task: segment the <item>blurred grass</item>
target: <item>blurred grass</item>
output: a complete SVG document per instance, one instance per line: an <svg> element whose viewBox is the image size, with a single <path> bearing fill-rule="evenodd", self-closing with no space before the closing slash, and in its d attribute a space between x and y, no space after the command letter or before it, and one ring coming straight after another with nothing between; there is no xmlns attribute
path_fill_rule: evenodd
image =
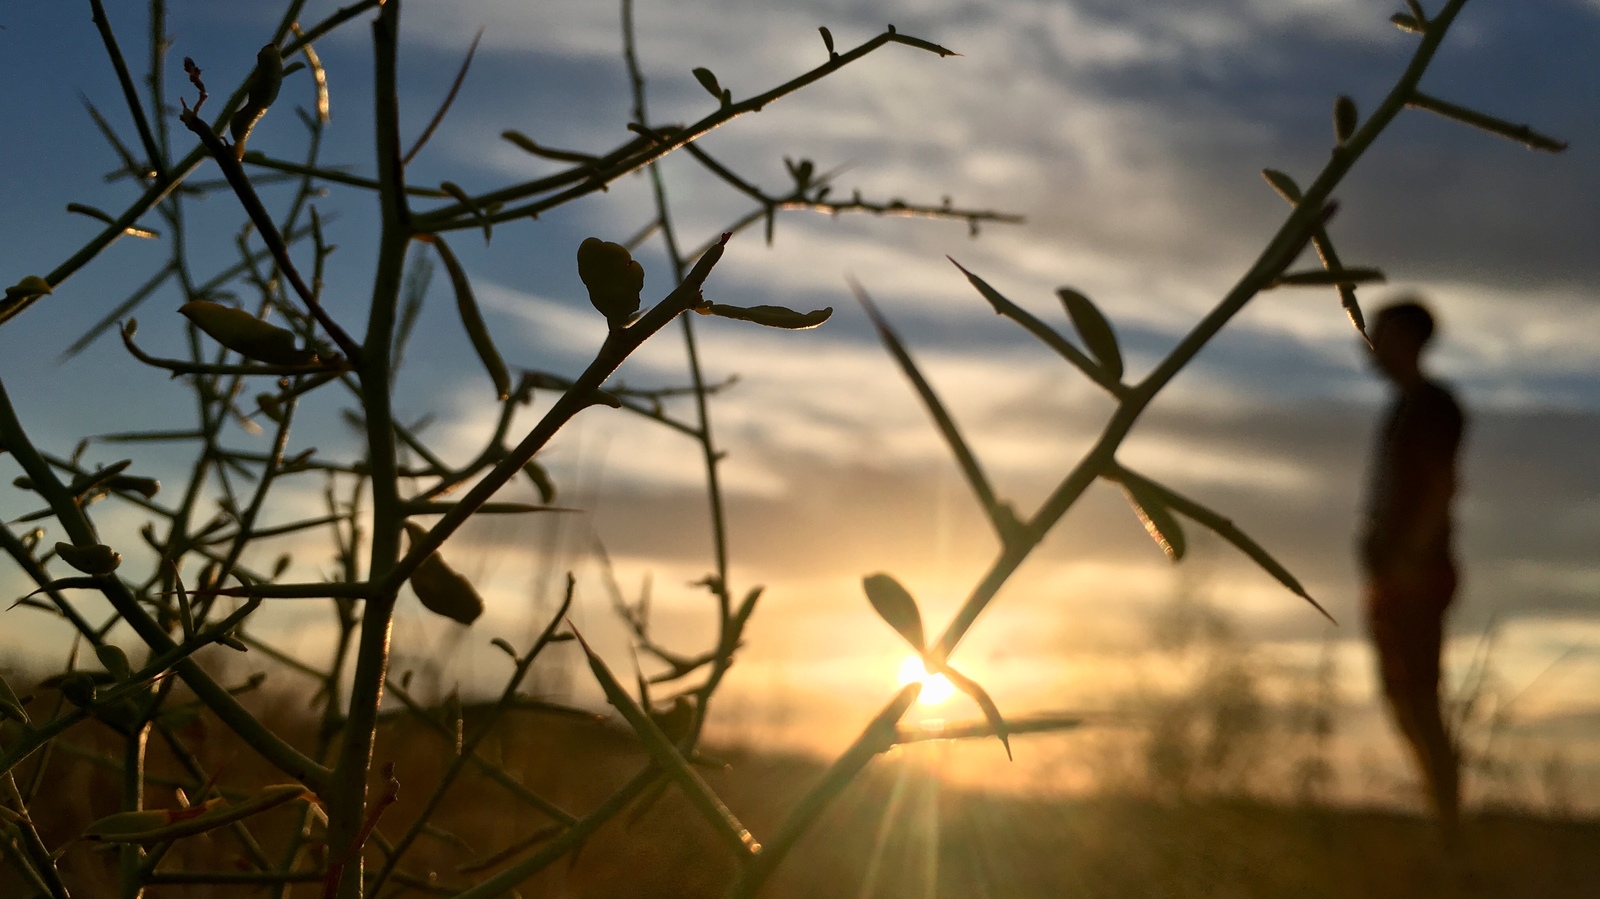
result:
<svg viewBox="0 0 1600 899"><path fill-rule="evenodd" d="M993 790L953 788L939 781L946 745L912 745L878 759L805 838L762 895L778 899L825 896L897 898L958 897L1513 897L1592 897L1600 880L1600 821L1503 812L1468 819L1461 854L1447 857L1429 820L1399 812L1212 797L1178 802L1106 794L1084 798L1030 798ZM683 796L670 788L651 803L637 802L572 855L522 886L524 897L719 897L734 874L730 858ZM506 717L480 750L530 788L573 814L595 806L648 762L631 733L597 716L530 705ZM117 809L116 742L108 729L94 725L77 728L51 756L42 776L37 822L48 846L65 845L61 872L76 896L114 895L116 854L72 839L89 821ZM407 895L442 894L469 881L456 869L487 858L552 823L470 768L401 866L419 878ZM706 750L720 764L702 769L708 781L758 836L769 833L824 769L818 759L726 745ZM401 795L380 821L379 833L396 836L410 823L450 758L451 747L413 717L387 716L380 725L376 763L394 762ZM216 722L200 718L180 728L202 765L223 789L242 791L281 779ZM222 831L180 841L159 867L163 870L242 872L251 867L237 837ZM252 702L277 731L308 742L317 723L299 696L262 691ZM151 738L149 806L174 805L166 778L187 783L190 798L200 795L159 737ZM268 859L279 860L298 816L287 807L249 821ZM259 886L162 884L148 890L149 898L269 895ZM0 897L28 896L7 863L0 862ZM289 896L319 896L319 884L299 884ZM479 710L467 707L464 725L470 734ZM307 869L320 848L313 842L300 866ZM42 690L34 708L55 698Z"/></svg>

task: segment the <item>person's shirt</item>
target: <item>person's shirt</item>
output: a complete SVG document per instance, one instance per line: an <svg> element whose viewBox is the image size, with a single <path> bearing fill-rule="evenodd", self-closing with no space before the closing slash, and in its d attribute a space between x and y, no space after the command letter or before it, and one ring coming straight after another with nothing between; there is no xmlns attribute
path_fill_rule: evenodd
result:
<svg viewBox="0 0 1600 899"><path fill-rule="evenodd" d="M1426 380L1396 396L1381 430L1373 464L1367 512L1367 527L1362 546L1363 561L1369 573L1451 560L1451 507L1456 485L1456 459L1465 426L1462 411L1449 390L1435 382Z"/></svg>

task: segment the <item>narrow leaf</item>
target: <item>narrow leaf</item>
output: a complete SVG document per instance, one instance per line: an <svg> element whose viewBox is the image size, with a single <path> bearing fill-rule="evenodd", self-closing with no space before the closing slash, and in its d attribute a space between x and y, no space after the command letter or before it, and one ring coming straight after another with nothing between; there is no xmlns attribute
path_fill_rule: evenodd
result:
<svg viewBox="0 0 1600 899"><path fill-rule="evenodd" d="M715 76L707 67L696 67L692 72L701 85L714 97L720 100L722 99L722 89Z"/></svg>
<svg viewBox="0 0 1600 899"><path fill-rule="evenodd" d="M997 706L981 685L948 666L939 666L939 672L947 678L953 686L973 699L980 707L988 723L1002 743L1009 760L1014 760L1009 743L1009 729Z"/></svg>
<svg viewBox="0 0 1600 899"><path fill-rule="evenodd" d="M1335 134L1337 142L1341 145L1347 142L1354 133L1358 123L1358 112L1353 99L1345 95L1341 95L1336 98L1333 114Z"/></svg>
<svg viewBox="0 0 1600 899"><path fill-rule="evenodd" d="M1411 33L1418 34L1422 34L1426 32L1423 26L1415 17L1402 13L1396 13L1391 16L1389 21L1401 30Z"/></svg>
<svg viewBox="0 0 1600 899"><path fill-rule="evenodd" d="M999 500L979 463L931 386L921 374L911 356L863 288L852 280L851 288L876 328L880 338L918 394L945 440L978 500L984 509L1003 544L1009 545L1017 533L1014 516L1008 516L1004 504Z"/></svg>
<svg viewBox="0 0 1600 899"><path fill-rule="evenodd" d="M501 132L501 137L527 152L536 155L541 154L542 148L534 141L525 134L515 129L508 129Z"/></svg>
<svg viewBox="0 0 1600 899"><path fill-rule="evenodd" d="M31 722L19 698L5 681L3 677L0 677L0 719L8 717L25 726L31 726Z"/></svg>
<svg viewBox="0 0 1600 899"><path fill-rule="evenodd" d="M58 556L69 565L81 572L96 577L108 576L119 567L122 560L120 555L104 544L82 546L58 541L55 547Z"/></svg>
<svg viewBox="0 0 1600 899"><path fill-rule="evenodd" d="M1171 561L1176 562L1182 558L1186 550L1186 542L1180 524L1155 492L1148 489L1143 482L1135 479L1125 479L1120 483L1126 496L1145 529Z"/></svg>
<svg viewBox="0 0 1600 899"><path fill-rule="evenodd" d="M547 471L537 461L531 460L522 467L524 473L534 485L540 496L542 502L548 504L556 498L556 489Z"/></svg>
<svg viewBox="0 0 1600 899"><path fill-rule="evenodd" d="M132 465L132 460L121 460L108 466L75 477L67 488L68 492L74 495L80 496L95 489L117 477Z"/></svg>
<svg viewBox="0 0 1600 899"><path fill-rule="evenodd" d="M764 586L756 586L747 593L734 616L734 622L736 626L733 630L733 634L737 635L748 621L756 607L758 601L764 590Z"/></svg>
<svg viewBox="0 0 1600 899"><path fill-rule="evenodd" d="M503 401L509 397L511 388L509 372L496 348L481 314L466 273L442 236L434 235L432 241L447 271L455 293L459 315L475 350L490 376L496 390L497 398Z"/></svg>
<svg viewBox="0 0 1600 899"><path fill-rule="evenodd" d="M68 212L87 216L109 225L115 225L117 220L102 210L85 204L75 203L68 203L66 207ZM123 234L142 239L155 239L159 237L159 233L152 230L135 226L131 226L124 229Z"/></svg>
<svg viewBox="0 0 1600 899"><path fill-rule="evenodd" d="M66 589L99 589L103 584L95 577L66 577L51 581L25 595L17 602L22 602L41 593L51 592Z"/></svg>
<svg viewBox="0 0 1600 899"><path fill-rule="evenodd" d="M1293 204L1298 204L1301 200L1303 195L1299 187L1291 177L1282 171L1268 168L1262 170L1262 175L1269 185L1285 199Z"/></svg>
<svg viewBox="0 0 1600 899"><path fill-rule="evenodd" d="M424 305L432 279L434 268L431 257L424 253L412 254L404 276L401 289L401 304L393 344L391 369L397 371L401 368L407 346Z"/></svg>
<svg viewBox="0 0 1600 899"><path fill-rule="evenodd" d="M1125 487L1130 483L1138 485L1140 489L1171 509L1190 518L1224 539L1248 556L1282 585L1306 601L1331 622L1338 623L1304 588L1290 572L1259 544L1236 526L1234 522L1211 509L1160 484L1125 469L1118 476Z"/></svg>
<svg viewBox="0 0 1600 899"><path fill-rule="evenodd" d="M885 573L877 573L863 578L863 587L870 602L882 619L887 623L921 654L925 648L925 635L921 616L915 600L906 588L890 575Z"/></svg>
<svg viewBox="0 0 1600 899"><path fill-rule="evenodd" d="M526 152L542 158L584 164L593 164L599 157L573 151L565 151L542 146L520 131L506 130L501 133L501 137L507 140Z"/></svg>
<svg viewBox="0 0 1600 899"><path fill-rule="evenodd" d="M994 736L996 732L992 724L985 722L944 722L929 727L920 724L900 725L896 731L896 743L903 744L939 740L954 740L980 738ZM1089 722L1083 717L1075 715L1047 714L1018 718L1013 717L1005 722L1008 734L1058 733L1082 728Z"/></svg>
<svg viewBox="0 0 1600 899"><path fill-rule="evenodd" d="M1105 388L1115 392L1118 386L1107 378L1104 371L1090 357L1043 322L1002 295L979 277L966 269L953 259L946 256L990 304L998 315L1011 318L1076 367Z"/></svg>
<svg viewBox="0 0 1600 899"><path fill-rule="evenodd" d="M283 784L264 788L254 796L236 805L231 805L221 798L213 799L203 805L187 809L152 810L116 813L96 821L87 828L83 836L86 840L108 842L148 843L171 840L207 832L296 799L316 801L314 796L300 784Z"/></svg>
<svg viewBox="0 0 1600 899"><path fill-rule="evenodd" d="M1365 283L1380 283L1385 281L1386 277L1382 271L1374 268L1352 268L1330 269L1325 268L1284 274L1272 281L1269 287L1290 286L1314 286L1355 285Z"/></svg>
<svg viewBox="0 0 1600 899"><path fill-rule="evenodd" d="M603 661L574 629L574 633L585 654L591 671L601 686L610 704L614 706L640 738L644 747L656 764L676 782L717 833L742 857L749 858L760 852L761 846L684 758L670 739L644 709L638 706Z"/></svg>
<svg viewBox="0 0 1600 899"><path fill-rule="evenodd" d="M749 322L768 327L792 330L805 330L817 327L827 321L834 310L830 307L803 313L780 306L764 305L744 307L713 303L697 308L697 311L720 317Z"/></svg>
<svg viewBox="0 0 1600 899"><path fill-rule="evenodd" d="M1076 330L1092 354L1111 379L1120 382L1123 374L1123 362L1115 333L1107 319L1085 295L1070 288L1062 287L1056 290Z"/></svg>
<svg viewBox="0 0 1600 899"><path fill-rule="evenodd" d="M834 45L834 41L830 31L826 26L820 26L819 31L824 42L831 59L837 56Z"/></svg>
<svg viewBox="0 0 1600 899"><path fill-rule="evenodd" d="M486 244L490 242L492 234L492 223L483 209L458 185L450 181L442 181L439 188L467 208L472 215L480 224L484 233Z"/></svg>

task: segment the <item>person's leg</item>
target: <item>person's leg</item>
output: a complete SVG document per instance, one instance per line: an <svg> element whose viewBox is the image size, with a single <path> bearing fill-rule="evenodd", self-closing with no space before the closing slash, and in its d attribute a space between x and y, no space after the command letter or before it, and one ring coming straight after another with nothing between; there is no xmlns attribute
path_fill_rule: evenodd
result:
<svg viewBox="0 0 1600 899"><path fill-rule="evenodd" d="M1429 573L1418 598L1416 620L1412 629L1413 679L1409 686L1413 694L1410 703L1415 710L1419 753L1428 779L1433 805L1447 831L1453 833L1459 815L1459 761L1454 742L1442 714L1440 692L1443 620L1455 590L1456 576L1452 566L1442 565Z"/></svg>
<svg viewBox="0 0 1600 899"><path fill-rule="evenodd" d="M1445 585L1436 578L1423 591L1400 590L1396 584L1375 581L1368 586L1368 614L1383 690L1396 724L1419 768L1429 801L1448 831L1454 828L1458 812L1458 780L1456 756L1440 708L1439 690L1443 608L1448 604L1448 591L1441 602L1440 594ZM1453 593L1453 580L1448 586Z"/></svg>
<svg viewBox="0 0 1600 899"><path fill-rule="evenodd" d="M1440 706L1439 689L1440 667L1439 654L1442 647L1442 627L1437 623L1419 622L1412 634L1413 640L1405 649L1410 655L1405 681L1400 687L1407 695L1405 701L1412 721L1409 736L1426 781L1431 802L1442 823L1449 829L1454 827L1458 809L1458 773L1456 756Z"/></svg>

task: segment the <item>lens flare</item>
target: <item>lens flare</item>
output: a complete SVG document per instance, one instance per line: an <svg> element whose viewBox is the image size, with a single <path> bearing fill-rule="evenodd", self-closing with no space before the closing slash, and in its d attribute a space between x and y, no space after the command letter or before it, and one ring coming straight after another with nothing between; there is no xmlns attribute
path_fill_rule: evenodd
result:
<svg viewBox="0 0 1600 899"><path fill-rule="evenodd" d="M901 664L898 675L898 683L902 686L919 681L924 685L918 702L925 705L935 705L945 702L954 694L954 688L947 678L941 674L929 675L920 657L910 656Z"/></svg>

